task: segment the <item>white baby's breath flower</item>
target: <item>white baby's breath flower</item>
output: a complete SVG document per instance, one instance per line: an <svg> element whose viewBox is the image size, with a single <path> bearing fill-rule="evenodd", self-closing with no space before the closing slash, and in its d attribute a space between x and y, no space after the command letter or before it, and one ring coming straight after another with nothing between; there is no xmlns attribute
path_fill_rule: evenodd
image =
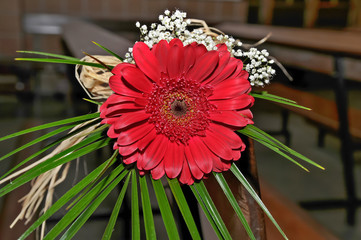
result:
<svg viewBox="0 0 361 240"><path fill-rule="evenodd" d="M164 15L159 15L159 19L160 23L152 23L149 31L146 25L142 25L138 22L136 22L136 27L139 28L141 35L141 40L151 48L161 40L171 41L172 39L177 38L183 42L183 45L187 45L196 42L199 44L203 44L207 49L209 51L218 49L217 45L221 43L225 44L225 45L233 57L241 58L244 62L244 68L249 74L249 80L252 86L263 86L269 83L276 71L270 65L274 63L274 60L268 58L269 54L267 50L264 49L260 51L256 48L251 48L247 50L241 49L242 45L241 41L237 40L231 36L221 34L215 37L209 35L200 28L193 29L191 30L186 28L191 24L191 19L186 19L186 13L178 10L172 12L168 10L164 10ZM132 55L132 48L130 48L124 59L125 62L134 62Z"/></svg>

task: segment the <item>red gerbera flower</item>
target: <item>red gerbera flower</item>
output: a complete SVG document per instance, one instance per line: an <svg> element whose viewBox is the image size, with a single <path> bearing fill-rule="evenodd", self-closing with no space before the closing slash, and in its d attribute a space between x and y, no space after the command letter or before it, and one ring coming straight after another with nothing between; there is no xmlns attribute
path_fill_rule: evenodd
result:
<svg viewBox="0 0 361 240"><path fill-rule="evenodd" d="M107 136L117 139L113 147L119 150L125 164L130 164L135 162L141 174L149 171L154 179L159 179L165 174L170 178L179 177L180 182L191 185L195 179L201 179L212 171L219 172L228 170L233 160L238 160L245 146L241 139L233 131L244 127L248 124L252 124L252 114L249 109L253 104L254 100L252 96L248 95L251 89L246 71L242 70L243 64L241 60L231 57L225 45L219 45L218 50L208 51L204 45L195 43L186 46L178 39L174 39L170 42L163 40L156 44L151 49L142 42L137 42L133 48L133 55L135 64L121 63L112 70L113 75L108 82L114 92L100 108L103 123L111 124Z"/></svg>

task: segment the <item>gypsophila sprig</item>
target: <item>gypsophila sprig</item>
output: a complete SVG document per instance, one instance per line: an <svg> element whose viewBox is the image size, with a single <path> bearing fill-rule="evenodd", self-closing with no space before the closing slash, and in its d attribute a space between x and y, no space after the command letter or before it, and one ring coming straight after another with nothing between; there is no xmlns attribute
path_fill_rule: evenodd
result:
<svg viewBox="0 0 361 240"><path fill-rule="evenodd" d="M210 29L204 21L195 19L186 19L186 13L178 10L173 12L166 10L159 18L160 23L152 23L149 28L145 25L141 25L140 22L136 22L136 27L139 28L141 35L139 39L151 48L162 40L169 42L173 39L177 38L181 40L185 46L195 42L204 45L207 49L209 51L218 49L219 44L225 44L232 56L239 58L244 62L244 68L249 74L249 80L252 86L264 86L269 83L276 71L272 67L273 60L269 59L269 55L267 51L254 48L247 49L242 47L243 45L241 41L225 34L216 29ZM132 49L129 49L128 53L126 53L124 62L134 63L134 59L132 53Z"/></svg>

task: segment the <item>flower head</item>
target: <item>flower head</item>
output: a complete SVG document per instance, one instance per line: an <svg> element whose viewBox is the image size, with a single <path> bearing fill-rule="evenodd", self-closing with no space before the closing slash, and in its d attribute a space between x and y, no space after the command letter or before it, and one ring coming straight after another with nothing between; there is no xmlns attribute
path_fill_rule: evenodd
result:
<svg viewBox="0 0 361 240"><path fill-rule="evenodd" d="M100 108L103 123L111 124L107 136L116 139L114 146L122 155L125 164L135 163L141 174L150 172L154 180L166 175L170 178L178 178L183 184L191 184L197 179L201 179L212 171L219 172L229 170L232 161L238 160L245 146L241 140L234 131L252 123L252 114L249 108L253 105L254 100L252 96L248 95L251 89L248 79L248 73L244 70L242 61L231 56L225 45L218 45L217 50L208 51L204 45L195 43L184 46L181 40L175 38L169 42L162 40L151 48L143 42L137 42L133 48L133 55L135 64L121 63L112 70L113 75L109 81L110 87L114 92Z"/></svg>

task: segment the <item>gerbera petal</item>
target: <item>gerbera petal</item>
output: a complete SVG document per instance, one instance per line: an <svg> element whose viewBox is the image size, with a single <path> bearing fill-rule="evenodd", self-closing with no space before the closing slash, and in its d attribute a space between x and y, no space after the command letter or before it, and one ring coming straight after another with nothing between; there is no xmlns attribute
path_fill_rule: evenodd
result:
<svg viewBox="0 0 361 240"><path fill-rule="evenodd" d="M216 76L214 76L214 78L208 81L207 80L207 84L209 84L213 86L215 86L226 79L230 77L234 73L237 68L237 65L238 63L239 62L231 60L234 58L230 58L227 64L221 72Z"/></svg>
<svg viewBox="0 0 361 240"><path fill-rule="evenodd" d="M210 150L219 157L223 159L230 160L233 158L232 155L232 151L230 147L224 139L224 138L218 136L212 132L207 130L206 137L201 138L201 139L203 142L209 149Z"/></svg>
<svg viewBox="0 0 361 240"><path fill-rule="evenodd" d="M142 71L141 72L138 68L126 67L128 68L124 68L121 72L124 79L131 85L137 89L143 92L148 93L152 90L153 85L149 79L144 75Z"/></svg>
<svg viewBox="0 0 361 240"><path fill-rule="evenodd" d="M250 109L243 109L245 110L236 111L243 116L248 118L251 119L253 118L253 115Z"/></svg>
<svg viewBox="0 0 361 240"><path fill-rule="evenodd" d="M234 111L223 111L221 112L216 112L210 113L210 119L217 122L233 126L238 127L243 127L247 125L248 123L246 119L242 116Z"/></svg>
<svg viewBox="0 0 361 240"><path fill-rule="evenodd" d="M189 145L187 146L185 146L185 156L187 160L189 167L191 173L194 178L199 180L200 178L201 180L204 175L203 170L202 172L196 163L190 150Z"/></svg>
<svg viewBox="0 0 361 240"><path fill-rule="evenodd" d="M169 140L163 135L157 135L155 139L151 142L144 152L142 158L142 169L146 170L150 170L157 166L161 160L162 160L167 149Z"/></svg>
<svg viewBox="0 0 361 240"><path fill-rule="evenodd" d="M137 106L133 103L129 103L125 102L126 103L116 104L118 105L113 105L102 111L101 112L100 117L104 118L107 117L109 118L118 117L127 112L132 112L143 109L145 108L141 106Z"/></svg>
<svg viewBox="0 0 361 240"><path fill-rule="evenodd" d="M132 97L123 96L115 93L115 94L110 95L106 101L100 106L99 111L101 111L101 112L107 108L117 104L119 103L126 102L134 102L134 98Z"/></svg>
<svg viewBox="0 0 361 240"><path fill-rule="evenodd" d="M114 125L111 125L108 130L107 133L108 137L113 138L117 138L119 136L119 132L116 131L114 127Z"/></svg>
<svg viewBox="0 0 361 240"><path fill-rule="evenodd" d="M121 75L113 75L115 76L111 76L109 80L109 85L112 90L116 93L120 94L121 95L132 97L138 97L138 98L142 97L142 93L130 88L130 86L127 86L123 81L121 78Z"/></svg>
<svg viewBox="0 0 361 240"><path fill-rule="evenodd" d="M231 56L230 57L230 53L227 51L221 51L223 52L219 52L219 59L218 64L214 71L203 83L202 81L202 85L205 85L213 81L213 79L217 77L224 69L227 66Z"/></svg>
<svg viewBox="0 0 361 240"><path fill-rule="evenodd" d="M186 77L191 80L198 82L201 82L211 74L214 70L217 65L219 59L219 55L218 52L214 51L209 51L201 56L195 63L193 67L188 72Z"/></svg>
<svg viewBox="0 0 361 240"><path fill-rule="evenodd" d="M131 145L123 146L119 146L118 150L119 152L122 156L126 156L130 155L136 151L137 149L137 148L136 144L129 144Z"/></svg>
<svg viewBox="0 0 361 240"><path fill-rule="evenodd" d="M127 67L131 67L133 68L137 67L133 64L127 63L121 63L117 65L112 69L112 71L111 72L116 75L120 75L122 70Z"/></svg>
<svg viewBox="0 0 361 240"><path fill-rule="evenodd" d="M184 155L184 145L182 144L178 145L178 144L173 142L172 144L171 142L168 144L168 148L163 159L165 171L168 177L170 178L174 178L178 176L182 169L183 164L185 156Z"/></svg>
<svg viewBox="0 0 361 240"><path fill-rule="evenodd" d="M190 185L194 183L194 180L190 171L187 161L183 161L183 163L182 170L180 175L179 180L181 183Z"/></svg>
<svg viewBox="0 0 361 240"><path fill-rule="evenodd" d="M126 156L123 157L123 161L125 164L129 164L133 163L137 161L140 155L139 156L139 152L134 152L133 154Z"/></svg>
<svg viewBox="0 0 361 240"><path fill-rule="evenodd" d="M167 68L167 72L168 70L169 77L174 79L179 77L181 74L184 67L184 50L183 46L178 44L174 44L174 45L170 47L170 50L168 55Z"/></svg>
<svg viewBox="0 0 361 240"><path fill-rule="evenodd" d="M148 76L151 80L155 82L159 82L160 76L160 69L158 60L151 52L148 46L143 42L136 42L133 48L133 56L137 66L144 72L144 74Z"/></svg>
<svg viewBox="0 0 361 240"><path fill-rule="evenodd" d="M196 59L194 47L190 45L187 45L184 49L184 68L182 72L185 73L187 73L190 68L194 65Z"/></svg>
<svg viewBox="0 0 361 240"><path fill-rule="evenodd" d="M241 138L234 132L230 129L221 125L212 123L210 123L210 130L215 134L217 138L224 138L232 149L237 149L241 148L244 143L243 142Z"/></svg>
<svg viewBox="0 0 361 240"><path fill-rule="evenodd" d="M243 63L240 59L232 58L230 60L230 63L233 62L236 64L236 68L234 72L228 77L230 78L234 78L238 76L242 75L247 71L243 70Z"/></svg>
<svg viewBox="0 0 361 240"><path fill-rule="evenodd" d="M239 160L241 156L241 150L237 149L233 150L232 151L232 157L233 155L232 159L235 161Z"/></svg>
<svg viewBox="0 0 361 240"><path fill-rule="evenodd" d="M236 78L230 78L216 85L213 90L213 95L208 98L211 99L223 99L232 98L238 96L247 92L250 87L251 87L249 81L244 78L238 77Z"/></svg>
<svg viewBox="0 0 361 240"><path fill-rule="evenodd" d="M210 152L199 137L193 137L189 142L189 148L195 162L202 172L206 174L211 172L213 165L213 163L211 159L212 155L209 154Z"/></svg>
<svg viewBox="0 0 361 240"><path fill-rule="evenodd" d="M237 110L252 106L254 102L254 98L253 97L249 95L243 94L243 95L230 99L221 100L217 100L209 101L217 107L217 110Z"/></svg>
<svg viewBox="0 0 361 240"><path fill-rule="evenodd" d="M165 172L164 168L164 164L162 160L156 167L151 170L151 174L153 179L157 180L164 176Z"/></svg>
<svg viewBox="0 0 361 240"><path fill-rule="evenodd" d="M222 43L223 44L217 44L217 47L219 51L223 51L228 52L228 49L226 44Z"/></svg>
<svg viewBox="0 0 361 240"><path fill-rule="evenodd" d="M152 49L152 51L158 60L161 72L166 73L167 65L168 53L169 45L167 41L165 40L160 40Z"/></svg>
<svg viewBox="0 0 361 240"><path fill-rule="evenodd" d="M133 126L133 127L120 132L118 135L117 143L122 146L125 146L135 142L142 138L151 131L154 127L153 125L148 123L144 123L144 124Z"/></svg>
<svg viewBox="0 0 361 240"><path fill-rule="evenodd" d="M157 135L156 130L153 128L150 132L146 133L148 134L146 135L141 139L137 142L138 148L142 151L154 140Z"/></svg>
<svg viewBox="0 0 361 240"><path fill-rule="evenodd" d="M217 172L221 172L229 170L229 169L231 166L231 162L229 161L222 161L222 159L218 158L217 158L213 160L213 171Z"/></svg>
<svg viewBox="0 0 361 240"><path fill-rule="evenodd" d="M139 111L135 112L125 113L121 116L120 116L117 122L115 122L115 128L118 129L122 129L129 126L130 125L143 121L149 118L149 114L145 113L145 111Z"/></svg>
<svg viewBox="0 0 361 240"><path fill-rule="evenodd" d="M194 50L195 56L196 59L200 57L206 53L207 53L207 49L204 45L200 44L198 44L195 42L191 44L193 45L192 46Z"/></svg>

